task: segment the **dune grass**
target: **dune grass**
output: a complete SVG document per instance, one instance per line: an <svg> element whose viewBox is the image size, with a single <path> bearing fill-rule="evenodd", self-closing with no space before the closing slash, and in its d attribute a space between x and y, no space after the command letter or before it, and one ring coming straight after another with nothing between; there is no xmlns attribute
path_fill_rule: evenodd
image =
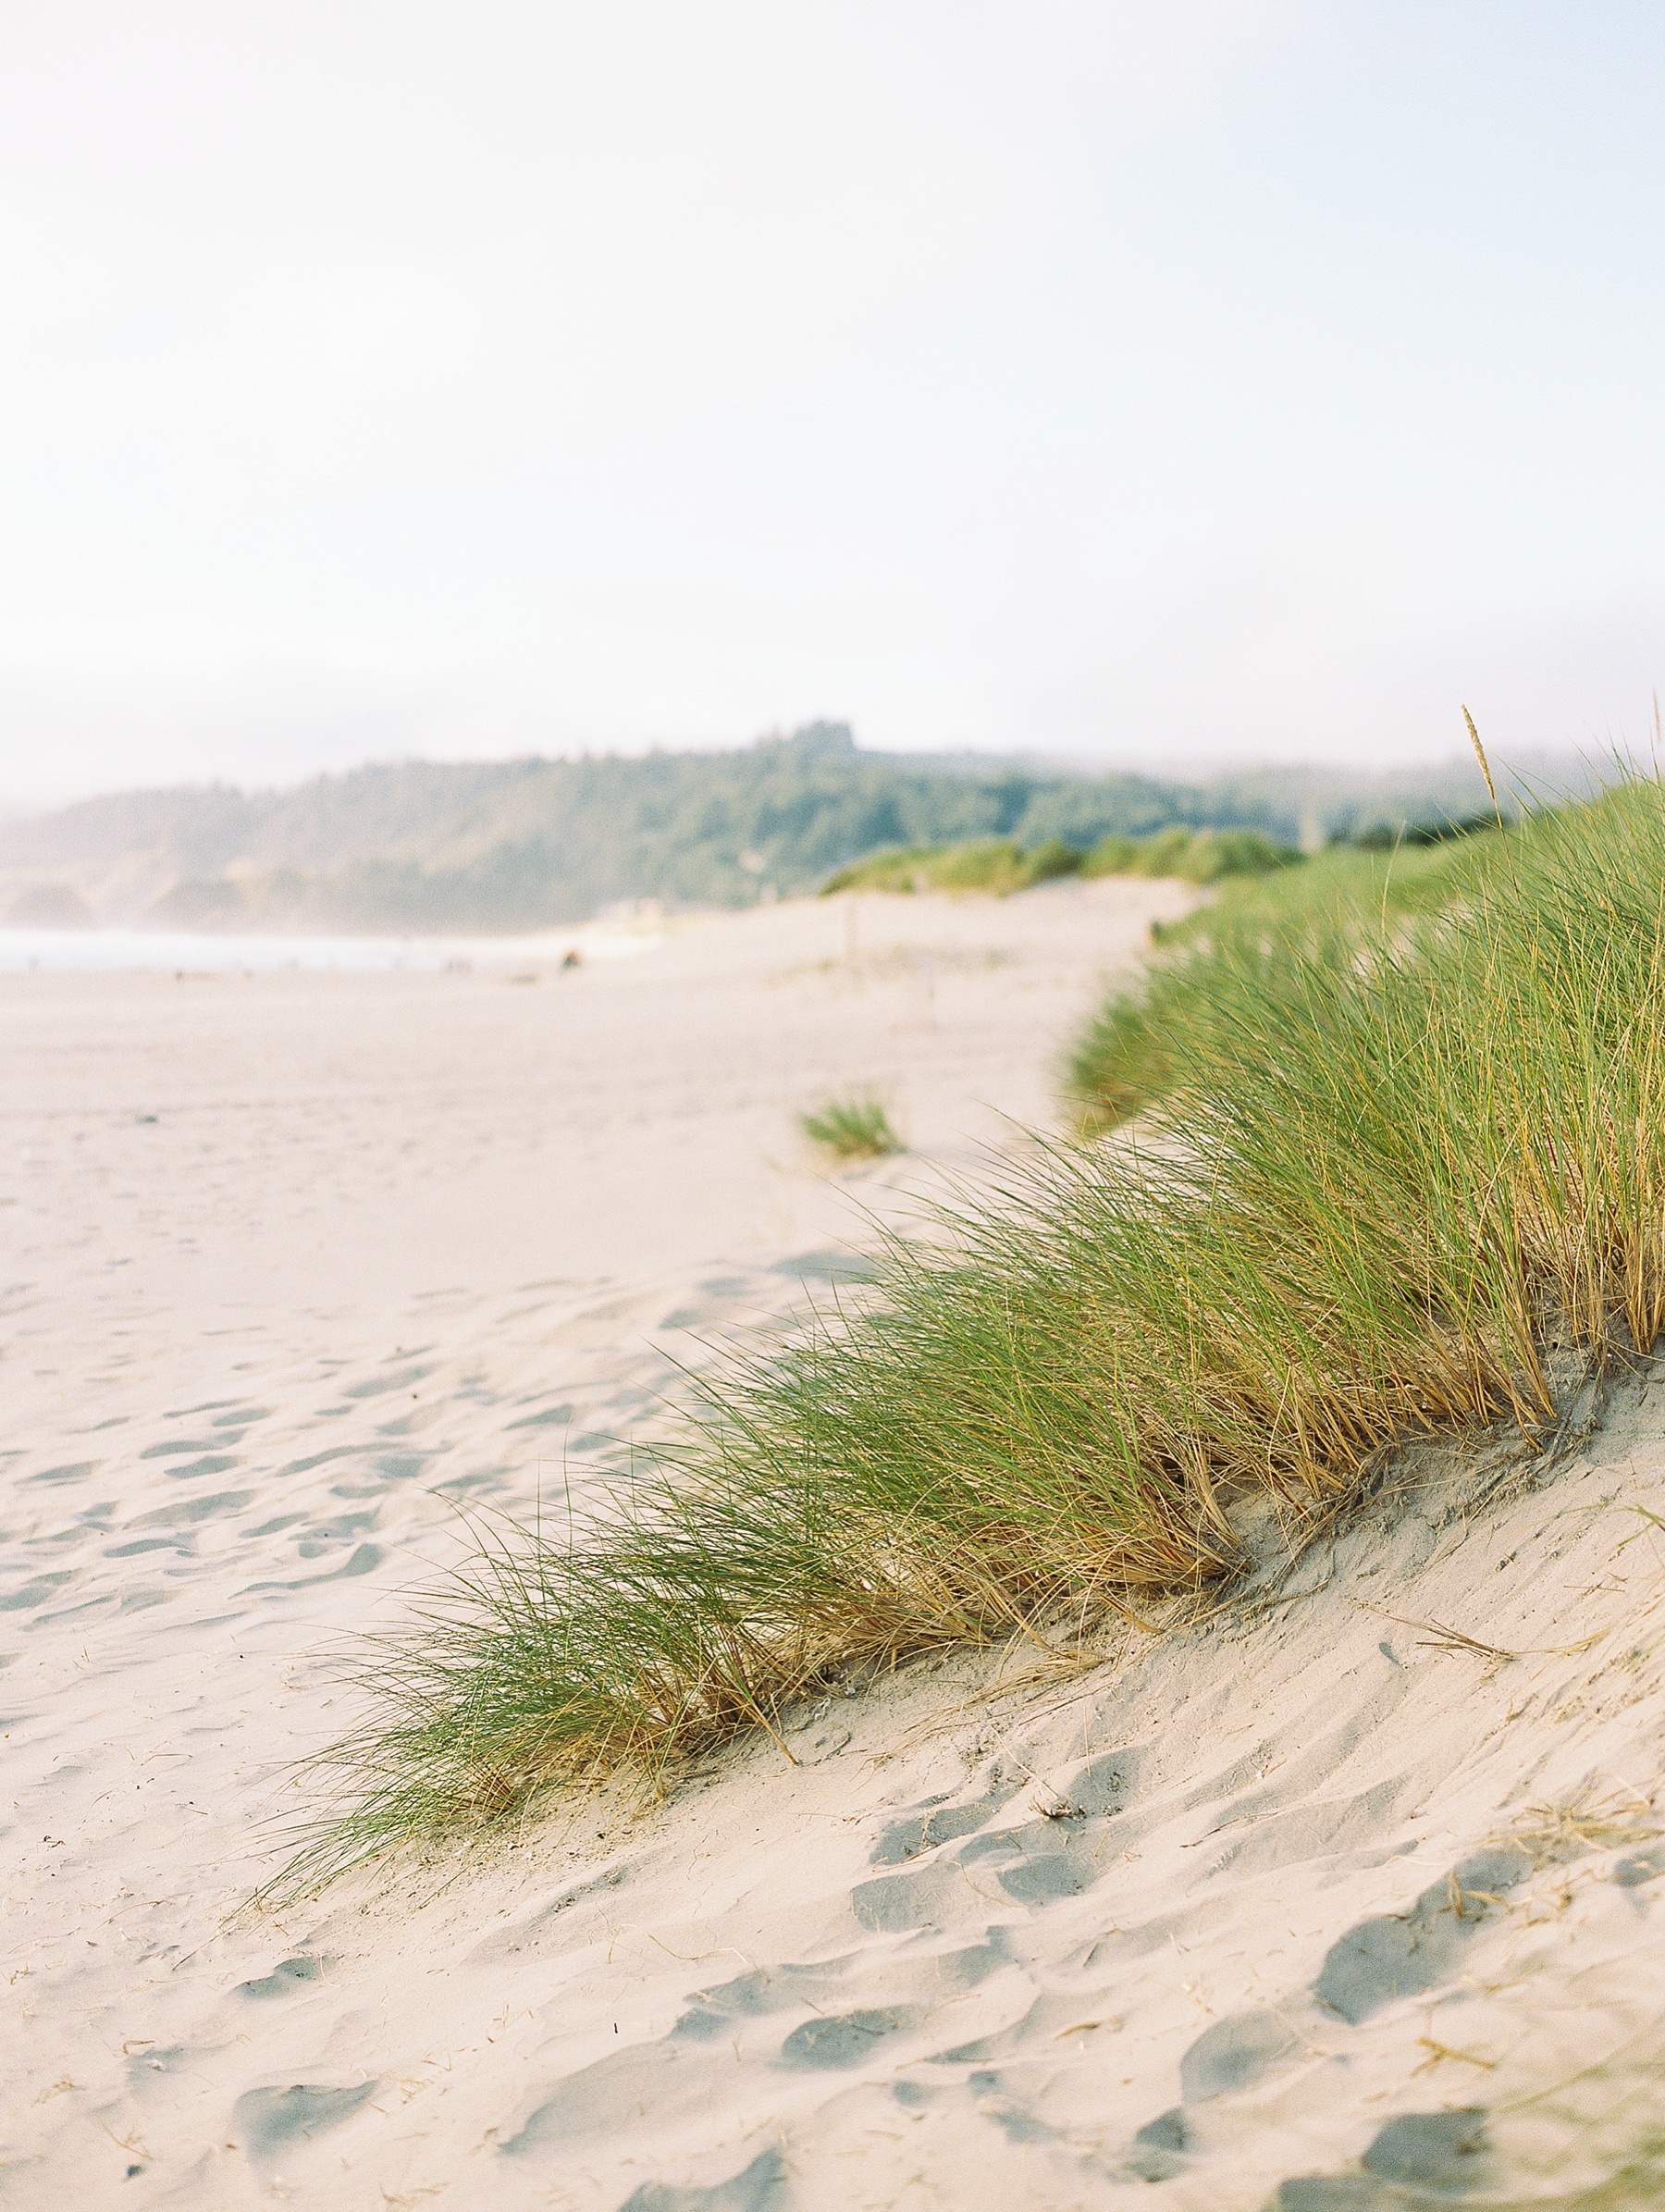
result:
<svg viewBox="0 0 1665 2212"><path fill-rule="evenodd" d="M911 894L938 891L958 894L976 892L1002 897L1054 876L1074 872L1080 865L1081 854L1060 841L1028 850L1011 839L983 838L952 845L888 849L836 871L822 886L823 896L848 890Z"/></svg>
<svg viewBox="0 0 1665 2212"><path fill-rule="evenodd" d="M1145 1110L1178 1080L1182 1040L1196 1033L1255 1021L1259 1003L1278 979L1305 966L1348 966L1399 936L1412 924L1464 904L1501 857L1505 840L1495 828L1490 834L1388 847L1333 846L1297 868L1219 879L1214 898L1179 921L1152 927L1160 956L1143 974L1113 991L1070 1047L1060 1070L1065 1099L1083 1132L1099 1133Z"/></svg>
<svg viewBox="0 0 1665 2212"><path fill-rule="evenodd" d="M877 1098L856 1096L831 1101L818 1111L799 1115L799 1129L811 1143L840 1161L854 1161L890 1156L904 1149L889 1120L885 1106Z"/></svg>
<svg viewBox="0 0 1665 2212"><path fill-rule="evenodd" d="M1507 1418L1536 1434L1557 1418L1546 1346L1653 1345L1665 1316L1665 801L1645 782L1470 847L1460 898L1375 873L1353 881L1343 928L1247 929L1187 986L1215 1000L1167 1041L1172 1065L1136 1142L1041 1147L945 1215L934 1238L882 1242L875 1282L766 1351L737 1355L699 1382L683 1426L588 1510L539 1531L501 1530L365 1672L374 1700L360 1734L337 1749L338 1815L298 1865L316 1875L410 1839L522 1818L552 1790L624 1771L650 1786L736 1729L773 1726L778 1709L841 1670L956 1639L998 1639L1200 1584L1238 1563L1231 1501L1273 1491L1300 1510L1341 1497L1378 1450L1415 1435ZM1398 923L1363 931L1357 913L1379 894Z"/></svg>
<svg viewBox="0 0 1665 2212"><path fill-rule="evenodd" d="M1281 869L1300 860L1301 856L1253 830L1190 830L1178 826L1144 839L1109 835L1089 849L1055 838L1027 849L1010 839L983 839L940 846L889 849L837 871L821 888L823 896L845 891L982 893L1001 896L1074 874L1093 878L1117 874L1176 878L1201 884Z"/></svg>
<svg viewBox="0 0 1665 2212"><path fill-rule="evenodd" d="M1108 836L1083 857L1080 872L1089 879L1116 874L1172 879L1209 884L1227 878L1253 878L1300 865L1302 855L1253 829L1192 830L1173 828L1143 840Z"/></svg>

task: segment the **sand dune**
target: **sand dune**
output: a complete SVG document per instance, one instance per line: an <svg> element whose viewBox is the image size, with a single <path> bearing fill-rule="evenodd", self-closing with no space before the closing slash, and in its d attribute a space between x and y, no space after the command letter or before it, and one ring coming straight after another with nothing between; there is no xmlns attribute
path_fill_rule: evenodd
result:
<svg viewBox="0 0 1665 2212"><path fill-rule="evenodd" d="M1632 2159L1645 2178L1604 2205L1659 2202L1645 2138L1664 2115L1665 1842L1653 1809L1665 1714L1665 1424L1645 1382L1615 1389L1554 1468L1495 1444L1407 1465L1396 1489L1213 1613L1121 1641L1100 1667L1067 1681L968 1655L841 1685L771 1741L744 1744L655 1809L588 1801L477 1864L404 1868L278 1912L238 1912L309 1799L289 1769L344 1724L340 1637L401 1621L411 1584L456 1553L459 1503L526 1511L617 1435L647 1427L700 1341L778 1312L846 1266L855 1200L885 1216L1048 1108L1048 1064L1105 969L1130 958L1175 887L1107 882L993 904L865 900L852 953L842 906L808 904L686 928L640 958L516 985L506 975L5 978L5 1521L6 2030L0 2202L561 2206L581 2212L767 2212L869 2206L1327 2207L1563 2200ZM841 1181L803 1157L791 1117L852 1081L886 1087L916 1154Z"/></svg>

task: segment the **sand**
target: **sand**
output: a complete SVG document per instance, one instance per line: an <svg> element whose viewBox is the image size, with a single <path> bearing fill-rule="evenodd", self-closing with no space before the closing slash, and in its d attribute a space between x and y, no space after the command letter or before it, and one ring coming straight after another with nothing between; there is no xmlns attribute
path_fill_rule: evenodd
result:
<svg viewBox="0 0 1665 2212"><path fill-rule="evenodd" d="M868 2206L1324 2207L1575 2200L1665 2124L1665 1825L1653 1810L1665 1726L1665 1417L1645 1378L1585 1403L1555 1466L1492 1442L1408 1463L1387 1492L1281 1568L1204 1616L1122 1640L1067 1680L971 1654L857 1683L791 1716L785 1745L743 1743L656 1808L591 1802L460 1867L394 1867L279 1912L241 1909L312 1801L291 1767L350 1718L342 1638L398 1625L425 1576L459 1553L458 1504L525 1511L614 1435L650 1431L682 1362L848 1270L862 1206L889 1218L1050 1110L1050 1065L1096 987L1186 896L1172 886L1109 883L992 901L862 900L852 962L846 902L811 903L681 928L633 959L419 975L0 978L6 1068L0 1230L4 1242L4 2026L0 2200L9 2205L570 2206L576 2212L767 2212ZM792 1118L838 1088L871 1082L888 1094L913 1154L839 1178L804 1154ZM1661 2201L1651 2179L1602 2206Z"/></svg>

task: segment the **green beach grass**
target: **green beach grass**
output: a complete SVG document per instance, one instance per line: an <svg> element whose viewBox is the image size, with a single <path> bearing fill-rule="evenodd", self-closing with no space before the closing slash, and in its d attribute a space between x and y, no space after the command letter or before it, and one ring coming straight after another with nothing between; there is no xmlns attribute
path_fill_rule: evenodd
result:
<svg viewBox="0 0 1665 2212"><path fill-rule="evenodd" d="M819 1110L799 1116L799 1130L812 1144L839 1161L856 1161L889 1156L905 1149L890 1122L884 1103L868 1095L832 1100Z"/></svg>
<svg viewBox="0 0 1665 2212"><path fill-rule="evenodd" d="M1252 829L1195 830L1174 828L1142 839L1112 835L1088 849L1055 839L1027 848L1009 839L990 838L944 846L889 849L837 871L822 886L822 896L855 890L912 895L933 891L954 894L975 893L1002 896L1075 874L1090 879L1112 875L1171 877L1201 884L1276 871L1299 860L1300 855Z"/></svg>
<svg viewBox="0 0 1665 2212"><path fill-rule="evenodd" d="M1219 880L1212 898L1178 921L1153 925L1159 956L1144 974L1113 992L1068 1050L1061 1070L1064 1095L1083 1132L1099 1133L1146 1109L1177 1081L1182 1056L1195 1068L1213 1064L1195 1056L1202 1034L1257 1019L1269 992L1275 997L1282 981L1314 966L1350 966L1418 922L1464 903L1501 857L1505 838L1494 822L1490 833L1387 847L1333 846L1295 867Z"/></svg>
<svg viewBox="0 0 1665 2212"><path fill-rule="evenodd" d="M1643 780L1500 834L1410 853L1334 855L1210 909L1137 1002L1161 1070L1137 1079L1144 1119L1109 1143L1038 1144L959 1201L927 1241L883 1240L874 1284L824 1308L793 1336L697 1381L684 1423L591 1513L487 1536L469 1574L431 1597L405 1637L371 1650L364 1724L334 1752L335 1812L293 1872L312 1881L402 1843L523 1820L553 1792L623 1773L655 1787L697 1754L845 1670L953 1641L993 1641L1197 1587L1239 1564L1232 1501L1274 1493L1297 1514L1342 1499L1384 1446L1502 1419L1543 1435L1559 1414L1545 1364L1549 1347L1653 1346L1665 1314L1665 797Z"/></svg>

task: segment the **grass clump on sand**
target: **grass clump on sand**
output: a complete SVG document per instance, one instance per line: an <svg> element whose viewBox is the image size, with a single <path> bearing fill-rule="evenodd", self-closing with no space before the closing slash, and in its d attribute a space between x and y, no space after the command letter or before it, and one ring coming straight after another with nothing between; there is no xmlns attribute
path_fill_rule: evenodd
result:
<svg viewBox="0 0 1665 2212"><path fill-rule="evenodd" d="M1349 968L1395 941L1415 923L1465 903L1501 857L1504 842L1494 825L1491 835L1464 834L1449 842L1426 834L1401 847L1335 846L1295 868L1224 880L1212 900L1178 921L1152 926L1162 955L1141 977L1113 991L1070 1048L1061 1070L1066 1099L1084 1132L1101 1132L1146 1109L1178 1080L1180 1066L1213 1066L1195 1052L1203 1032L1259 1021L1263 997L1280 989L1281 979L1309 966Z"/></svg>
<svg viewBox="0 0 1665 2212"><path fill-rule="evenodd" d="M1178 878L1200 884L1284 868L1301 857L1253 830L1193 831L1176 827L1143 840L1112 835L1088 850L1056 838L1028 849L1008 839L982 839L951 846L891 849L837 871L821 888L823 896L845 891L982 893L1002 896L1070 875L1094 878L1116 874Z"/></svg>
<svg viewBox="0 0 1665 2212"><path fill-rule="evenodd" d="M1665 1314L1665 798L1639 783L1474 846L1461 896L1399 905L1393 928L1347 928L1245 932L1231 967L1198 968L1193 989L1221 994L1210 1017L1181 1026L1145 1141L1044 1148L946 1215L931 1240L882 1243L872 1287L828 1305L787 1341L697 1381L685 1424L592 1509L538 1531L505 1531L368 1669L376 1702L359 1736L338 1749L347 1808L299 1872L332 1871L402 1840L519 1817L553 1788L625 1770L649 1780L846 1667L956 1639L989 1639L1201 1582L1237 1563L1230 1501L1251 1490L1315 1506L1341 1496L1378 1449L1419 1433L1511 1417L1535 1434L1558 1414L1543 1359L1551 1340L1601 1354L1620 1333L1651 1347ZM1368 886L1391 906L1401 891L1378 874Z"/></svg>
<svg viewBox="0 0 1665 2212"><path fill-rule="evenodd" d="M839 1160L853 1161L885 1157L904 1149L891 1124L883 1103L871 1097L854 1097L830 1102L818 1112L800 1115L799 1127L809 1142Z"/></svg>

